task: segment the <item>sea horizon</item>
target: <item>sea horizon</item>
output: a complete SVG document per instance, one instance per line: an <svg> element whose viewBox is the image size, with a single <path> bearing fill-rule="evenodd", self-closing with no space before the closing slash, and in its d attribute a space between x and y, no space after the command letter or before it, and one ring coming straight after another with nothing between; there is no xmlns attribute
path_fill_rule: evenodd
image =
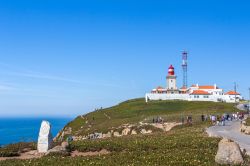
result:
<svg viewBox="0 0 250 166"><path fill-rule="evenodd" d="M64 126L72 120L74 119L73 117L55 116L42 116L40 117L0 117L0 146L4 146L10 144L21 142L37 142L39 132L41 123L44 119L45 120L49 121L52 127L51 129L53 137L55 137L59 131L63 129Z"/></svg>

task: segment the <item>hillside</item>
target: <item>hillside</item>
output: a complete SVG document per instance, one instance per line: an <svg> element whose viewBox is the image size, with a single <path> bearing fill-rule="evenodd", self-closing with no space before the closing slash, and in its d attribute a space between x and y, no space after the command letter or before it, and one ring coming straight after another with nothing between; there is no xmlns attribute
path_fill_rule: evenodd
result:
<svg viewBox="0 0 250 166"><path fill-rule="evenodd" d="M145 102L144 99L134 99L119 104L110 108L108 108L89 113L85 115L79 116L74 120L65 126L64 131L64 138L68 135L73 135L78 136L91 134L95 132L105 133L111 130L114 130L120 126L127 124L137 124L140 122L148 122L152 123L153 118L160 117L164 118L164 122L181 122L183 116L186 120L186 116L191 115L195 123L201 120L201 115L204 114L211 115L209 114L219 115L230 112L235 111L233 104L222 103L204 102L173 101L152 101L148 103ZM60 137L62 133L61 131Z"/></svg>
<svg viewBox="0 0 250 166"><path fill-rule="evenodd" d="M231 104L222 103L204 102L169 101L156 101L146 104L143 99L136 99L121 103L113 107L97 111L84 115L78 117L67 125L64 129L65 131L71 128L71 135L84 135L96 132L106 132L111 129L115 129L120 126L126 123L133 124L139 124L139 122L150 122L153 117L160 116L167 122L175 122L181 121L181 118L191 114L193 118L193 125L186 124L177 126L168 132L156 132L144 135L143 134L131 135L120 137L113 137L104 139L86 140L73 141L70 146L71 155L66 154L53 154L36 159L26 160L12 160L0 161L0 165L12 166L25 165L86 165L107 165L111 166L122 165L166 165L175 166L185 165L208 166L217 166L214 159L218 148L219 138L210 138L205 132L205 128L211 125L211 121L201 122L201 115L206 114L223 115L221 114L239 111ZM249 165L250 158L246 156L244 165ZM76 152L81 156L71 156ZM3 154L9 154L2 148ZM103 150L106 154L100 154ZM88 155L95 153L97 155Z"/></svg>

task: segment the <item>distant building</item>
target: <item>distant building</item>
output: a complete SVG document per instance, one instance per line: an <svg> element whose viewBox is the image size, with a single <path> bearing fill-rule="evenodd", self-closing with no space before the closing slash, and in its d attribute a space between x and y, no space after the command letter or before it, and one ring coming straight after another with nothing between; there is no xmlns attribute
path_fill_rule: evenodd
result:
<svg viewBox="0 0 250 166"><path fill-rule="evenodd" d="M239 102L242 98L242 97L239 92L231 91L224 93L224 90L220 88L215 84L216 85L199 85L197 84L190 87L183 87L179 89L178 90L177 83L177 77L175 74L174 67L171 65L168 70L167 80L167 84L166 88L159 86L151 91L151 93L147 93L145 96L146 102L150 100L177 100L198 101L204 101L223 102L232 103Z"/></svg>

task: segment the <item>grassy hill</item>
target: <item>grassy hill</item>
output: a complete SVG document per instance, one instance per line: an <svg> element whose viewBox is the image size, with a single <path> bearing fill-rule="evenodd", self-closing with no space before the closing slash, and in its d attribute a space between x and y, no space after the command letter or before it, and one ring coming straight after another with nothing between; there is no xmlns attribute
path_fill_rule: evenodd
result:
<svg viewBox="0 0 250 166"><path fill-rule="evenodd" d="M199 121L202 114L212 114L219 115L230 112L235 111L233 104L222 103L204 102L173 101L153 101L146 103L144 99L134 99L119 104L113 107L105 109L95 111L85 115L77 117L76 119L65 126L66 128L71 127L73 135L86 135L95 132L107 132L115 128L124 124L134 124L138 123L142 121L147 123L147 121L152 122L152 119L158 116L162 117L167 122L180 122L182 117L185 117L189 115L192 115L194 121Z"/></svg>
<svg viewBox="0 0 250 166"><path fill-rule="evenodd" d="M193 125L184 125L178 126L166 133L162 132L158 132L147 135L131 135L122 137L93 140L88 140L76 141L71 144L71 148L80 152L94 152L104 149L108 150L111 154L104 155L81 157L67 157L58 155L43 157L39 159L25 160L20 161L14 160L0 162L0 165L12 166L23 165L69 165L73 166L78 165L106 165L110 166L123 165L155 165L178 166L182 165L207 166L217 166L214 160L218 146L219 138L209 138L205 132L205 128L212 124L209 122L201 122L200 114L211 114L220 115L224 113L236 112L237 111L232 104L207 102L166 101L154 101L146 104L143 99L136 99L125 102L113 107L97 111L78 117L73 121L68 124L65 128L72 127L72 134L87 134L95 131L104 132L112 128L117 127L125 123L135 124L141 121L149 121L156 116L161 116L169 122L176 121L180 121L182 116L193 115ZM249 166L249 163L244 164Z"/></svg>

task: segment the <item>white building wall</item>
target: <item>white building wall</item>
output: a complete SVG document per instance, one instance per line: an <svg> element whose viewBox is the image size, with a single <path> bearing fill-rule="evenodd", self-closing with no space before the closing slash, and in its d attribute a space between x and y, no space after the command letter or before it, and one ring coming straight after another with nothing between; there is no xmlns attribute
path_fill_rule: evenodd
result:
<svg viewBox="0 0 250 166"><path fill-rule="evenodd" d="M217 95L190 95L191 101L209 101L218 102L221 97Z"/></svg>
<svg viewBox="0 0 250 166"><path fill-rule="evenodd" d="M220 102L235 103L235 101L238 102L244 98L240 95L236 95L236 101L235 99L235 95L226 95L223 93L223 89L216 89L217 87L218 86L214 85L214 89L199 89L197 84L197 86L195 87L190 87L188 90L188 94L177 94L157 93L147 93L145 96L146 103L149 100L177 100L196 101L207 101ZM176 84L176 78L174 75L172 78L170 77L167 79L168 83L168 88L171 89L177 89ZM192 95L192 93L196 90L202 90L207 92L212 95ZM166 90L168 89L164 89L164 93Z"/></svg>
<svg viewBox="0 0 250 166"><path fill-rule="evenodd" d="M190 100L190 98L189 94L159 94L147 93L145 96L146 102L148 102L148 100Z"/></svg>
<svg viewBox="0 0 250 166"><path fill-rule="evenodd" d="M194 101L205 101L220 102L235 103L235 96L233 95L198 95L180 94L158 94L148 93L145 95L145 99L147 103L150 100L177 100ZM236 102L239 102L239 98L241 98L240 94L239 96L238 94ZM200 97L197 97L198 96Z"/></svg>
<svg viewBox="0 0 250 166"><path fill-rule="evenodd" d="M242 97L241 95L236 95L236 101L235 99L235 95L223 95L223 101L229 103L235 103L235 101L237 102L241 101L239 100L243 98Z"/></svg>

